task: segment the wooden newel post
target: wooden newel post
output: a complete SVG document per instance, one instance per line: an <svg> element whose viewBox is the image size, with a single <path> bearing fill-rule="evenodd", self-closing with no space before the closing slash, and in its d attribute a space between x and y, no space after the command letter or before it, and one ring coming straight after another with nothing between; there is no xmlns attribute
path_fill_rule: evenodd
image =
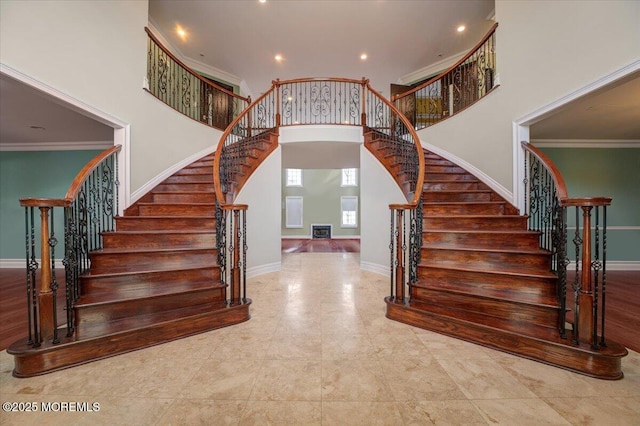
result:
<svg viewBox="0 0 640 426"><path fill-rule="evenodd" d="M396 212L397 216L396 225L396 261L397 264L395 280L395 303L404 304L405 292L405 285L404 281L405 273L404 261L403 244L404 233L403 230L404 210L399 208Z"/></svg>
<svg viewBox="0 0 640 426"><path fill-rule="evenodd" d="M592 284L591 265L591 214L592 206L582 206L583 214L583 230L582 235L583 247L581 263L581 273L580 280L581 286L577 302L579 307L578 328L579 341L591 344L595 344L594 339L593 319L594 297Z"/></svg>
<svg viewBox="0 0 640 426"><path fill-rule="evenodd" d="M233 212L232 228L233 248L233 257L231 291L231 304L241 304L240 286L241 287L240 249L240 210L234 209Z"/></svg>
<svg viewBox="0 0 640 426"><path fill-rule="evenodd" d="M54 334L53 307L53 293L51 287L51 259L49 241L49 207L39 207L41 214L41 278L40 289L38 293L38 317L40 325L39 332L40 336L39 341L43 341L52 338Z"/></svg>

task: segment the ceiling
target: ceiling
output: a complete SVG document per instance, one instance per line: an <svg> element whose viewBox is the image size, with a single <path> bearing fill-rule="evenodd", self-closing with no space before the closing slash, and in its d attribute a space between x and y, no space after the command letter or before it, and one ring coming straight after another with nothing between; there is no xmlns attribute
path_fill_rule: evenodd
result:
<svg viewBox="0 0 640 426"><path fill-rule="evenodd" d="M236 76L255 97L269 88L272 80L305 77L325 77L370 78L373 87L388 96L390 83L407 82L432 65L467 51L483 36L493 23L486 18L492 14L494 0L406 1L402 0L350 1L268 1L262 5L256 0L232 1L149 0L149 19L181 56ZM94 143L113 143L112 129L67 108L58 101L0 73L0 149L14 149L21 144L39 147L46 144L67 149ZM531 126L531 139L563 139L640 140L640 72L571 103ZM178 24L188 32L184 41L174 32ZM467 31L458 34L456 26L466 24ZM277 52L285 59L279 64L273 59ZM364 51L369 55L365 62L359 58Z"/></svg>

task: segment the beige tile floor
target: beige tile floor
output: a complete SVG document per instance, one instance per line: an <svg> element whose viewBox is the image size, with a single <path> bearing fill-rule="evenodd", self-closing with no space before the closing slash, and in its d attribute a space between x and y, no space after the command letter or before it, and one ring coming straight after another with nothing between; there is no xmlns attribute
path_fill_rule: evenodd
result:
<svg viewBox="0 0 640 426"><path fill-rule="evenodd" d="M282 271L252 278L247 288L254 301L250 322L36 378L16 379L11 376L12 360L4 351L0 356L0 399L4 402L54 402L98 402L100 410L89 413L70 412L0 413L1 425L179 425L257 424L388 425L488 425L640 425L640 355L632 352L623 362L624 380L612 382L593 379L394 322L384 318L388 279L359 269L359 254L310 253L284 255Z"/></svg>

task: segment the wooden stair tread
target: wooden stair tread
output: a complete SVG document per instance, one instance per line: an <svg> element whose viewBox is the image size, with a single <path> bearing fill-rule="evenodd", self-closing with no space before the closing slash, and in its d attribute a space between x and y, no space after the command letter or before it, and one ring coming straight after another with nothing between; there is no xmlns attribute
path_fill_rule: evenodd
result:
<svg viewBox="0 0 640 426"><path fill-rule="evenodd" d="M422 249L443 250L468 251L472 252L495 253L502 253L525 254L536 254L545 255L550 253L546 250L538 249L526 249L520 248L508 249L494 248L472 247L468 247L444 243L440 245L436 244L428 243L430 244L423 244Z"/></svg>
<svg viewBox="0 0 640 426"><path fill-rule="evenodd" d="M488 274L505 275L507 276L518 277L539 278L544 279L557 279L556 275L550 272L533 273L530 271L523 270L522 272L516 272L500 270L468 267L468 263L456 265L443 264L438 262L434 263L427 260L422 260L418 266L418 268L432 268L445 269L454 271L477 272Z"/></svg>
<svg viewBox="0 0 640 426"><path fill-rule="evenodd" d="M151 193L156 195L161 194L194 194L198 195L207 194L215 194L215 190L206 190L196 191L192 190L186 191L182 191L172 190L174 191L166 190L152 190Z"/></svg>
<svg viewBox="0 0 640 426"><path fill-rule="evenodd" d="M500 215L462 215L442 214L438 214L428 215L429 218L442 218L446 219L450 218L471 219L492 219L509 217L514 218L519 218L522 216L515 214L509 214L505 213ZM438 204L437 202L433 204ZM444 202L448 204L448 202ZM500 203L502 202L497 202Z"/></svg>
<svg viewBox="0 0 640 426"><path fill-rule="evenodd" d="M494 205L505 204L507 201L425 201L422 205L479 205L477 204L486 205Z"/></svg>
<svg viewBox="0 0 640 426"><path fill-rule="evenodd" d="M558 308L558 304L555 297L536 294L518 292L516 287L512 291L491 289L480 286L473 286L471 290L469 286L465 288L454 284L446 283L440 283L433 285L423 285L419 282L412 284L413 287L420 288L427 290L467 296L497 301L501 301L541 307L554 308Z"/></svg>
<svg viewBox="0 0 640 426"><path fill-rule="evenodd" d="M533 235L538 235L541 233L537 231L521 230L509 230L511 229L500 230L486 229L488 230L480 229L471 229L467 230L461 229L454 229L450 230L444 229L423 229L423 233L459 234L489 234L493 235L508 234Z"/></svg>
<svg viewBox="0 0 640 426"><path fill-rule="evenodd" d="M214 245L208 247L182 247L174 248L176 247L162 248L123 248L125 249L117 248L106 248L95 250L90 253L94 254L115 254L138 253L144 253L148 252L157 253L178 252L201 251L215 250L218 248Z"/></svg>
<svg viewBox="0 0 640 426"><path fill-rule="evenodd" d="M110 234L131 235L133 236L141 234L144 235L162 235L185 234L215 234L215 229L185 229L183 230L143 230L107 231L102 234Z"/></svg>
<svg viewBox="0 0 640 426"><path fill-rule="evenodd" d="M166 268L159 268L155 264L156 268L144 269L140 269L133 271L127 272L129 271L107 272L93 273L90 271L82 275L82 277L93 278L100 278L124 276L139 275L168 272L181 271L185 272L200 269L206 269L214 267L219 267L216 265L204 266L180 268L173 266Z"/></svg>
<svg viewBox="0 0 640 426"><path fill-rule="evenodd" d="M187 216L183 216L175 215L176 216L167 215L157 216L150 215L146 216L121 216L116 219L119 220L126 219L136 220L145 219L143 220L150 219L172 219L170 220L179 219L193 220L198 219L211 219L212 215ZM152 205L156 203L146 203L149 205Z"/></svg>
<svg viewBox="0 0 640 426"><path fill-rule="evenodd" d="M220 283L204 282L190 282L168 286L157 287L149 286L142 288L119 290L115 289L111 292L104 292L81 296L76 303L76 307L81 307L110 304L137 299L144 299L162 296L167 296L179 294L199 292L199 291L220 289L226 287Z"/></svg>
<svg viewBox="0 0 640 426"><path fill-rule="evenodd" d="M166 205L173 206L207 206L214 207L217 205L214 203L207 203L185 202L162 202L158 203L148 202L142 202L137 204L140 206L162 206Z"/></svg>

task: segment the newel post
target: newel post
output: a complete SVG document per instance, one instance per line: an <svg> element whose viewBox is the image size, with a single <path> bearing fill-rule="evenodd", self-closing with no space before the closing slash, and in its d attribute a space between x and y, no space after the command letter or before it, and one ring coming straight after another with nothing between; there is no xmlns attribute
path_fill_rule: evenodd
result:
<svg viewBox="0 0 640 426"><path fill-rule="evenodd" d="M585 206L581 206L583 213L583 222L582 239L583 247L581 260L580 289L577 302L579 308L578 315L578 331L579 341L595 345L594 335L596 335L594 328L594 296L592 284L591 267L592 248L591 245L591 214L592 206L589 205Z"/></svg>
<svg viewBox="0 0 640 426"><path fill-rule="evenodd" d="M280 87L280 81L281 80L277 79L271 83L276 87L276 104L275 127L279 127L281 123L281 108Z"/></svg>
<svg viewBox="0 0 640 426"><path fill-rule="evenodd" d="M367 93L367 89L366 91L368 80L363 77L362 88L361 110L361 123L362 127L367 125L366 103Z"/></svg>
<svg viewBox="0 0 640 426"><path fill-rule="evenodd" d="M40 324L39 333L39 342L54 337L54 317L53 292L51 288L52 277L51 268L51 257L49 241L50 237L49 230L49 213L50 207L40 206L41 226L41 239L40 243L41 247L41 275L40 290L38 293L38 319Z"/></svg>

